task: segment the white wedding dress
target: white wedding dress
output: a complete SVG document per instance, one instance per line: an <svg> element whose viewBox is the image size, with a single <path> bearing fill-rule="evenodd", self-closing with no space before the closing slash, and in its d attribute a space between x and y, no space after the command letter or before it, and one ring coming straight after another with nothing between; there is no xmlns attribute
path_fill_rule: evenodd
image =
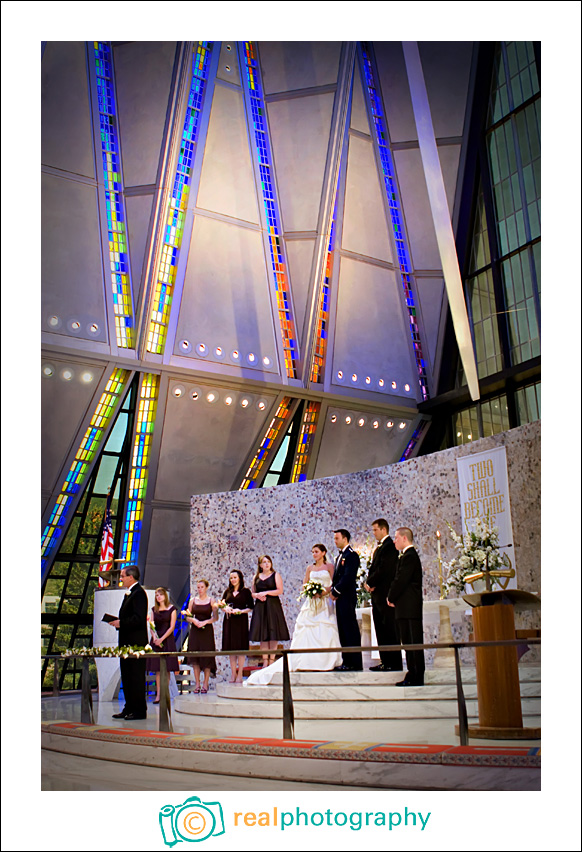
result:
<svg viewBox="0 0 582 852"><path fill-rule="evenodd" d="M323 598L305 599L297 618L290 648L340 647L334 600L329 595ZM309 671L328 671L341 664L342 657L340 652L324 652L308 654L290 654L288 658L290 671L300 670ZM254 671L245 682L245 686L262 685L269 684L277 672L282 672L283 662L281 657L270 666ZM332 584L330 574L326 569L311 570L309 579L318 581L328 590Z"/></svg>

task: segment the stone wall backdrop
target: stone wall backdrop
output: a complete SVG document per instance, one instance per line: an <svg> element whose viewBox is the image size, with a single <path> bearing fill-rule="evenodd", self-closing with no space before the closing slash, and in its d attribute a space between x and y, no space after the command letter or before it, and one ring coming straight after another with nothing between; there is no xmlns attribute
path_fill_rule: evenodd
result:
<svg viewBox="0 0 582 852"><path fill-rule="evenodd" d="M229 569L239 567L250 587L260 555L271 555L275 569L281 573L285 591L282 602L291 634L300 605L297 599L313 544L321 542L328 547L330 561L335 558L333 531L341 526L351 531L354 549L369 552L374 543L370 525L378 516L387 518L392 534L399 525L411 527L424 570L424 600L439 599L439 578L436 531L442 530L442 560L453 558L454 550L446 524L448 520L458 533L462 530L456 459L502 445L506 447L514 543L512 559L517 572L517 587L525 591L541 593L540 544L541 475L540 420L466 445L379 468L295 484L253 490L192 496L191 503L191 588L199 577L208 578L213 597L221 597L228 583ZM472 619L467 614L460 625L453 624L454 639L467 641ZM517 626L539 626L539 615L517 616ZM425 642L437 642L437 628L425 626ZM531 649L522 662L532 662L538 658L537 649ZM221 616L215 628L218 648L221 640ZM463 652L463 662L473 664L473 653ZM219 666L219 674L228 664L225 657ZM427 663L430 667L433 653L427 653Z"/></svg>

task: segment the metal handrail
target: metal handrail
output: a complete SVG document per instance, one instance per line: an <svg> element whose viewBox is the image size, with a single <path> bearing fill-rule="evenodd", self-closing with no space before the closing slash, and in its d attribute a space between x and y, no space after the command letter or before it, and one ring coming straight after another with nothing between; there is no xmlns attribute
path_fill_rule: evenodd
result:
<svg viewBox="0 0 582 852"><path fill-rule="evenodd" d="M392 645L277 649L276 654L283 657L283 739L294 739L294 712L288 658L290 654L331 653L351 653L379 651L398 651L434 649L453 649L455 657L455 671L460 742L462 746L468 745L468 718L462 682L459 649L466 648L508 646L524 645L524 639L511 639L509 640L497 640L439 643L423 643L400 645ZM171 707L166 657L186 656L191 657L245 656L263 656L264 650L258 649L242 649L240 650L217 650L178 652L174 651L160 652L148 651L141 659L160 657L160 686L159 731L172 732ZM41 659L55 660L55 671L59 661L76 658L82 658L81 699L81 723L94 724L88 655L71 653L66 655L41 655ZM542 640L538 638L528 638L527 645L540 645ZM58 683L55 676L53 687L53 695L59 697ZM105 657L101 658L116 659L117 656Z"/></svg>

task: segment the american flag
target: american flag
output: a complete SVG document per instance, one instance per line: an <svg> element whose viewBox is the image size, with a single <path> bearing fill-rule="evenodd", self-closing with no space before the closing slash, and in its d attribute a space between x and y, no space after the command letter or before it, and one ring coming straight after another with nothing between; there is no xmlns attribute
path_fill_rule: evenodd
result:
<svg viewBox="0 0 582 852"><path fill-rule="evenodd" d="M109 494L108 494L101 548L101 553L99 571L99 586L102 587L106 585L106 581L103 574L108 571L113 567L114 547L114 541L110 505L111 499Z"/></svg>

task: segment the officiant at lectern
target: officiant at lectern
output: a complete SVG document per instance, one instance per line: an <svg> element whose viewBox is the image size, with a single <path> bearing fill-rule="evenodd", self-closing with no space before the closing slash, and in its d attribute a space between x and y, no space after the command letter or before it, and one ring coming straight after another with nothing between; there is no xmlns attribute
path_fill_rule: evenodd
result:
<svg viewBox="0 0 582 852"><path fill-rule="evenodd" d="M144 646L148 643L147 624L148 601L146 592L139 583L139 568L135 566L128 566L121 570L120 579L123 587L127 589L119 613L119 618L110 622L111 626L119 630L119 646L128 645ZM120 659L121 678L125 701L125 706L121 712L112 716L116 719L138 720L147 718L146 689L146 662L143 657L138 659Z"/></svg>

